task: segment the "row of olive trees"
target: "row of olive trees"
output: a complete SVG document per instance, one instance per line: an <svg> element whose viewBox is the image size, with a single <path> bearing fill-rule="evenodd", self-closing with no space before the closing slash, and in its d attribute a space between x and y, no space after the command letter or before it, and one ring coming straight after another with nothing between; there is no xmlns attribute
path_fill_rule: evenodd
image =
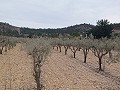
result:
<svg viewBox="0 0 120 90"><path fill-rule="evenodd" d="M17 41L16 38L6 37L0 37L0 54L3 54L3 51L7 52L9 50L15 46L16 46Z"/></svg>
<svg viewBox="0 0 120 90"><path fill-rule="evenodd" d="M88 38L84 38L80 39L76 38L78 39L54 39L52 43L53 48L54 47L58 47L56 48L60 50L61 53L61 49L63 46L65 51L65 55L67 54L67 50L69 49L73 52L73 56L75 59L76 55L76 52L81 50L83 52L84 56L84 63L88 62L87 61L87 56L90 50L92 51L94 55L98 58L99 64L98 62L99 66L99 70L101 71L103 70L102 67L102 60L105 55L109 54L112 60L114 61L116 60L113 60L112 54L113 50L115 53L115 51L119 51L119 47L120 41L119 41L120 39L119 38L111 39L105 39L107 38L99 39L95 39L91 38L93 39Z"/></svg>
<svg viewBox="0 0 120 90"><path fill-rule="evenodd" d="M28 54L32 56L33 60L33 72L34 70L33 75L37 85L36 89L38 90L42 90L44 86L42 85L41 76L41 68L43 64L46 59L46 58L48 55L50 51L50 46L51 48L50 43L47 39L45 40L46 39L42 39L38 38L40 39L29 39L26 43L26 48L28 52Z"/></svg>

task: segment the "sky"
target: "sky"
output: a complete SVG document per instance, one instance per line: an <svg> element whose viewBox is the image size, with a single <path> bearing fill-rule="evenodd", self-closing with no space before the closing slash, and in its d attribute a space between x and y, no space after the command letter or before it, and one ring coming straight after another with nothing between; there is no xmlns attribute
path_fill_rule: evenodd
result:
<svg viewBox="0 0 120 90"><path fill-rule="evenodd" d="M112 23L120 23L120 0L0 0L0 22L5 22L15 26L23 27L36 28L57 28L69 26L77 24L86 23L96 25L96 22L101 19L107 19Z"/></svg>

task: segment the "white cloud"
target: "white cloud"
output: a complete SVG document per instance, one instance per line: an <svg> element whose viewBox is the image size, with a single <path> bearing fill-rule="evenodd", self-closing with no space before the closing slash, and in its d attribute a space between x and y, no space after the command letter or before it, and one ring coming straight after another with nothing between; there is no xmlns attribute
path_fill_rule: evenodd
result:
<svg viewBox="0 0 120 90"><path fill-rule="evenodd" d="M2 21L9 22L12 24L21 26L32 27L38 28L39 27L46 27L44 28L53 27L59 27L82 23L88 23L95 24L98 19L108 19L112 22L119 22L120 18L120 14L119 10L120 10L119 4L120 6L120 1L118 0L114 1L114 0L76 0L8 0L2 0L0 4L0 20Z"/></svg>

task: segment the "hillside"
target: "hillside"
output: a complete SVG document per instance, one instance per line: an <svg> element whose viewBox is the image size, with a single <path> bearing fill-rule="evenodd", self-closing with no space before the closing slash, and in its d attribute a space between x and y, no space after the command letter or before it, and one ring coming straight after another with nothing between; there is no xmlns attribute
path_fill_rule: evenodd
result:
<svg viewBox="0 0 120 90"><path fill-rule="evenodd" d="M38 35L39 36L40 35L45 36L45 35L49 36L54 37L58 36L60 34L65 35L69 34L73 36L79 36L81 32L81 34L82 34L94 27L93 25L87 24L78 24L80 25L76 25L63 28L51 29L50 28L46 29L35 29L25 28L21 28L21 34L27 34L34 35Z"/></svg>
<svg viewBox="0 0 120 90"><path fill-rule="evenodd" d="M15 26L13 26L7 23L0 22L0 35L13 36L18 36L20 33L20 28Z"/></svg>
<svg viewBox="0 0 120 90"><path fill-rule="evenodd" d="M60 33L61 34L65 36L67 35L76 36L80 36L78 35L83 34L83 36L86 32L87 31L93 28L95 26L90 24L87 24L83 23L85 24L80 24L66 27L62 28L55 28L57 29L49 28L45 29L39 28L40 29L29 28L21 27L13 26L7 23L0 22L0 35L13 36L18 36L16 37L20 36L24 37L25 36L34 36L32 35L39 36L45 36L54 37L58 37ZM115 23L113 24L112 24L114 29L120 29L120 23Z"/></svg>
<svg viewBox="0 0 120 90"><path fill-rule="evenodd" d="M83 24L75 25L67 27L61 28L51 29L53 28L43 29L39 28L39 29L30 28L20 27L13 26L7 23L0 22L0 35L15 36L19 36L30 35L34 35L41 36L42 35L43 36L48 35L46 36L57 37L59 34L66 35L68 34L76 36L80 34L81 33L82 34L86 32L88 30L94 27L93 25L87 24Z"/></svg>

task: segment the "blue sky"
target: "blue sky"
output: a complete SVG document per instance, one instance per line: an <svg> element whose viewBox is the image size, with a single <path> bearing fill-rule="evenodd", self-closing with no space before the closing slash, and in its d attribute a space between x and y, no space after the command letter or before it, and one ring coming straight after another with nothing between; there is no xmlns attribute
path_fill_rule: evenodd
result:
<svg viewBox="0 0 120 90"><path fill-rule="evenodd" d="M0 0L0 21L2 22L6 22L16 26L24 27L39 28L56 28L68 26L76 24L87 23L96 24L97 20L103 19L107 19L112 23L120 23L120 0Z"/></svg>

